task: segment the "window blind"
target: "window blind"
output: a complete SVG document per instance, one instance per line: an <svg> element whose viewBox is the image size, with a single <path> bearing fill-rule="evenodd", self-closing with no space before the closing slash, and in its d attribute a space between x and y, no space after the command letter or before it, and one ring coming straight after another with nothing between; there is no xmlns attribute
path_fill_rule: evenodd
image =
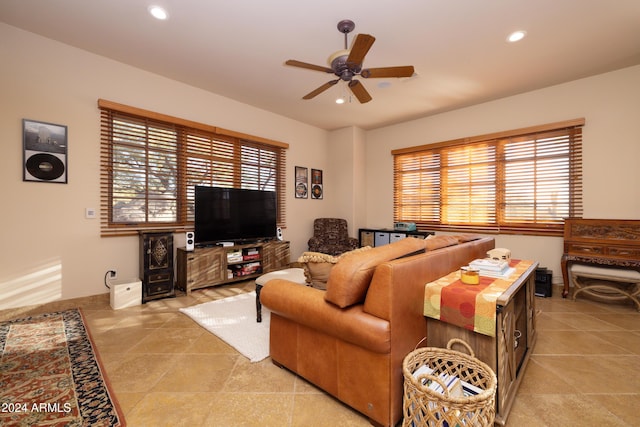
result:
<svg viewBox="0 0 640 427"><path fill-rule="evenodd" d="M414 221L420 229L516 234L562 235L564 218L582 216L582 128L585 119L569 121L392 151L394 158L394 221Z"/></svg>
<svg viewBox="0 0 640 427"><path fill-rule="evenodd" d="M101 120L101 234L105 236L137 234L140 229L167 229L178 231L193 229L195 187L199 185L277 191L277 223L279 227L285 227L286 173L286 144L224 130L204 125L100 100Z"/></svg>

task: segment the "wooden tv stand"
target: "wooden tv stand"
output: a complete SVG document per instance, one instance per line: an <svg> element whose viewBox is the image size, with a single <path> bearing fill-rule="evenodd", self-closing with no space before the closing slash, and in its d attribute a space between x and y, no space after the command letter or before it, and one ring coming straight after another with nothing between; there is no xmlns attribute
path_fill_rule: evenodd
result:
<svg viewBox="0 0 640 427"><path fill-rule="evenodd" d="M264 273L288 267L290 256L290 246L288 241L270 241L265 242L227 246L217 246L198 248L188 252L185 248L177 248L177 288L183 290L188 295L192 290L255 278ZM234 258L233 254L241 254Z"/></svg>

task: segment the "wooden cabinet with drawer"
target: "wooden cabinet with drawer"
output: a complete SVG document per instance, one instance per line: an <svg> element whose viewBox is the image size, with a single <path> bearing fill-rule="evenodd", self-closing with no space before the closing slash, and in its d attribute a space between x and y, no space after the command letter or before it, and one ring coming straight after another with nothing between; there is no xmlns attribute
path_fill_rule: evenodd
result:
<svg viewBox="0 0 640 427"><path fill-rule="evenodd" d="M175 296L174 281L173 258L173 236L172 232L159 231L159 232L148 231L139 233L140 259L140 264L139 275L142 282L142 302L145 303L152 300Z"/></svg>

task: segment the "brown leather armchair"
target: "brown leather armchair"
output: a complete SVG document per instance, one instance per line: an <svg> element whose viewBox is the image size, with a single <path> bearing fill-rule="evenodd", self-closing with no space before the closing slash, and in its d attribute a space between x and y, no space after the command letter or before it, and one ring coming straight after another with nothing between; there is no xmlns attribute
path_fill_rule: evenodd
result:
<svg viewBox="0 0 640 427"><path fill-rule="evenodd" d="M358 248L358 239L350 237L349 238L347 220L338 218L318 218L314 220L314 235L308 240L309 251L323 253L333 255L339 255L345 252Z"/></svg>

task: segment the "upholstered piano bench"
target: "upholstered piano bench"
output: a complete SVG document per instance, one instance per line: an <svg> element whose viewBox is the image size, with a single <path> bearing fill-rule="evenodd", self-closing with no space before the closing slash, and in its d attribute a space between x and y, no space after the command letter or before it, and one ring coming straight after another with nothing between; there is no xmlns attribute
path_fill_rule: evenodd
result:
<svg viewBox="0 0 640 427"><path fill-rule="evenodd" d="M569 269L570 280L574 287L573 298L574 302L579 293L583 292L606 301L620 301L630 299L636 304L638 311L640 311L640 272L634 270L619 268L608 268L579 264L572 264Z"/></svg>

